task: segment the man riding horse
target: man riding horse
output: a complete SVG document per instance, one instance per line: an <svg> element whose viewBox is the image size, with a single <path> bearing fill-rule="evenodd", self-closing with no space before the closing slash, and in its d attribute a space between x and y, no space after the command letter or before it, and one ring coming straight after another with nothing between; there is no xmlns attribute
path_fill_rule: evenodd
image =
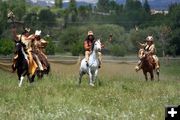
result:
<svg viewBox="0 0 180 120"><path fill-rule="evenodd" d="M41 38L41 30L36 30L35 32L35 36L33 40L32 39L32 44L31 44L33 56L37 64L40 71L42 71L47 70L48 64L47 57L44 52L44 49L47 45L47 41L45 41L45 40Z"/></svg>
<svg viewBox="0 0 180 120"><path fill-rule="evenodd" d="M155 69L158 70L159 70L159 60L157 56L155 55L156 49L154 43L154 41L153 36L148 36L146 39L146 43L142 44L143 43L139 43L140 47L144 49L142 50L144 50L146 55L148 55L152 56L153 59L155 64ZM139 71L141 68L142 63L141 58L139 58L140 60L139 59L138 64L135 68L136 71Z"/></svg>
<svg viewBox="0 0 180 120"><path fill-rule="evenodd" d="M25 53L25 55L24 55L27 61L28 61L29 67L29 72L30 74L34 74L35 71L38 66L37 65L33 59L31 52L32 48L31 50L31 43L34 38L34 35L30 35L29 32L30 32L30 28L24 28L24 32L21 34L17 34L16 32L16 28L14 28L12 29L14 40L15 38L15 43L21 43L24 47L23 46ZM16 66L18 56L16 53L15 56L13 59L13 66L12 64L13 71L15 71L17 67L17 64Z"/></svg>
<svg viewBox="0 0 180 120"><path fill-rule="evenodd" d="M40 35L41 35L41 31L36 30L35 33L36 34L29 35L30 30L29 28L25 28L24 32L22 34L18 35L17 36L16 29L14 28L12 29L15 40L15 42L20 42L24 45L24 49L26 54L25 55L29 65L29 73L33 75L37 68L41 71L47 70L48 63L47 61L47 57L44 53L44 48L46 47L47 43L44 39L42 39ZM18 56L17 53L13 59L13 64L12 66L14 72L16 69L16 64Z"/></svg>
<svg viewBox="0 0 180 120"><path fill-rule="evenodd" d="M91 52L93 46L92 46L95 41L95 38L92 31L88 31L88 35L86 39L84 41L85 57L86 61L86 65L89 66L88 60L89 62L89 56ZM101 67L102 61L102 56L101 52L98 52L98 57L100 64L99 65L99 69Z"/></svg>

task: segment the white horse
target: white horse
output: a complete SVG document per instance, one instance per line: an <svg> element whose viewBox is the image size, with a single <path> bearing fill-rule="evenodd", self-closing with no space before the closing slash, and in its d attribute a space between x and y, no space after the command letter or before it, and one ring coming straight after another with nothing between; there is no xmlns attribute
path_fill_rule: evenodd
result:
<svg viewBox="0 0 180 120"><path fill-rule="evenodd" d="M89 61L88 62L89 66L88 67L85 59L85 58L81 61L79 77L79 84L81 84L81 80L83 75L86 74L90 75L89 76L89 85L94 86L95 79L98 73L98 69L100 68L98 68L100 63L98 57L98 52L102 51L101 50L101 43L99 38L98 40L96 40L92 46L92 50L89 57Z"/></svg>

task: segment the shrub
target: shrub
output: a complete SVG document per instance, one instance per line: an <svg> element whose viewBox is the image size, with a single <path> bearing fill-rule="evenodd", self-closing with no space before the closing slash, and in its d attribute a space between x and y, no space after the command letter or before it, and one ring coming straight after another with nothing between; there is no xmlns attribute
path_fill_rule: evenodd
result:
<svg viewBox="0 0 180 120"><path fill-rule="evenodd" d="M13 51L14 45L12 40L9 40L4 39L0 40L0 54L4 55L8 55L13 53Z"/></svg>
<svg viewBox="0 0 180 120"><path fill-rule="evenodd" d="M79 42L77 43L72 45L71 50L72 55L75 56L80 56L78 55L83 54L84 48L83 50L83 46L81 42Z"/></svg>
<svg viewBox="0 0 180 120"><path fill-rule="evenodd" d="M126 48L122 45L114 45L111 47L111 51L112 55L117 56L123 56L121 57L125 56L126 52L127 52Z"/></svg>
<svg viewBox="0 0 180 120"><path fill-rule="evenodd" d="M49 55L54 55L55 53L55 46L53 42L52 43L52 38L50 37L45 37L45 39L48 43L47 47L46 48L46 53Z"/></svg>

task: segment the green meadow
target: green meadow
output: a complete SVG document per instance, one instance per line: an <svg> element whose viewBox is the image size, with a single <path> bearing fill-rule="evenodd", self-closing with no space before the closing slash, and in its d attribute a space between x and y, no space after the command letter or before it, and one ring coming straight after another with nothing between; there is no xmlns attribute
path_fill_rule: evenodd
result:
<svg viewBox="0 0 180 120"><path fill-rule="evenodd" d="M146 82L141 70L137 74L134 70L135 64L104 63L99 72L95 87L88 86L88 76L84 76L80 87L78 84L78 74L79 64L66 65L54 63L51 64L52 70L50 74L41 80L36 79L34 84L30 85L25 78L21 88L18 87L17 75L15 74L0 70L0 119L3 120L163 120L165 116L165 105L176 105L180 104L180 61L175 61L167 63L162 63L160 73L160 81L155 80Z"/></svg>

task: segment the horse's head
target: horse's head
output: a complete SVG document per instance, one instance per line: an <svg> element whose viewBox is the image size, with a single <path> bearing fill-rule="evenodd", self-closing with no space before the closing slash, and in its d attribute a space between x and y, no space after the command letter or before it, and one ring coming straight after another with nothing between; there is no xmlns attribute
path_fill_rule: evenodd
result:
<svg viewBox="0 0 180 120"><path fill-rule="evenodd" d="M93 45L93 51L100 52L101 52L101 43L100 39L99 39L95 41Z"/></svg>
<svg viewBox="0 0 180 120"><path fill-rule="evenodd" d="M144 49L140 49L138 53L139 60L140 59L144 59L146 56Z"/></svg>
<svg viewBox="0 0 180 120"><path fill-rule="evenodd" d="M138 53L138 56L141 61L148 62L152 63L153 61L152 55L146 53L144 49L140 49Z"/></svg>
<svg viewBox="0 0 180 120"><path fill-rule="evenodd" d="M22 46L20 42L17 42L15 45L16 51L18 54L21 50Z"/></svg>
<svg viewBox="0 0 180 120"><path fill-rule="evenodd" d="M24 57L25 59L26 55L24 48L26 46L21 42L17 42L15 46L16 50L16 54L17 52L18 56L22 56L19 58Z"/></svg>

